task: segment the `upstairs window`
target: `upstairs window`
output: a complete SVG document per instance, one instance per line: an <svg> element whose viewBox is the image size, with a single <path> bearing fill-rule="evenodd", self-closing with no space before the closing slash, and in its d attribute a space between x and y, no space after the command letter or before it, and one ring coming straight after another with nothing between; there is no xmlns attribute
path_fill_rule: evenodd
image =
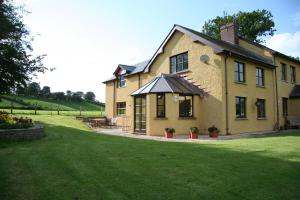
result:
<svg viewBox="0 0 300 200"><path fill-rule="evenodd" d="M296 68L294 66L290 66L290 73L291 83L296 83Z"/></svg>
<svg viewBox="0 0 300 200"><path fill-rule="evenodd" d="M256 85L259 86L264 86L264 69L257 67L256 70Z"/></svg>
<svg viewBox="0 0 300 200"><path fill-rule="evenodd" d="M117 104L117 115L125 115L126 113L126 102L119 102L115 103Z"/></svg>
<svg viewBox="0 0 300 200"><path fill-rule="evenodd" d="M179 97L179 117L192 117L193 115L193 96L189 96L181 95Z"/></svg>
<svg viewBox="0 0 300 200"><path fill-rule="evenodd" d="M164 118L165 116L165 94L157 94L157 117L160 118Z"/></svg>
<svg viewBox="0 0 300 200"><path fill-rule="evenodd" d="M235 64L235 81L238 82L245 83L245 67L244 63L241 63L236 61Z"/></svg>
<svg viewBox="0 0 300 200"><path fill-rule="evenodd" d="M125 87L126 85L126 80L124 75L119 75L118 80L118 87Z"/></svg>
<svg viewBox="0 0 300 200"><path fill-rule="evenodd" d="M170 57L170 73L174 73L172 74L183 71L188 69L188 53L186 53L188 52L184 53L174 56Z"/></svg>
<svg viewBox="0 0 300 200"><path fill-rule="evenodd" d="M235 97L236 111L236 118L246 118L246 97L237 97L239 96Z"/></svg>
<svg viewBox="0 0 300 200"><path fill-rule="evenodd" d="M286 71L286 64L282 63L281 64L281 80L287 81L285 80L287 80Z"/></svg>
<svg viewBox="0 0 300 200"><path fill-rule="evenodd" d="M265 118L266 116L265 103L265 99L257 99L256 105L257 107L257 118Z"/></svg>

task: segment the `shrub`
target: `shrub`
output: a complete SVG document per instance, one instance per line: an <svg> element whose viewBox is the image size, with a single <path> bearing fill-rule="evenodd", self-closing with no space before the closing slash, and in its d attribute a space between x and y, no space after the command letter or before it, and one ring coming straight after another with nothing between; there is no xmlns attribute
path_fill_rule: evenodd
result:
<svg viewBox="0 0 300 200"><path fill-rule="evenodd" d="M175 129L173 128L165 128L165 131L169 133L174 133L175 131Z"/></svg>
<svg viewBox="0 0 300 200"><path fill-rule="evenodd" d="M217 133L220 132L218 128L213 125L214 126L209 127L208 130L210 132L215 132L216 130Z"/></svg>
<svg viewBox="0 0 300 200"><path fill-rule="evenodd" d="M19 117L21 118L13 117L13 118L6 112L4 112L0 111L0 129L15 129L24 128L28 128L33 126L32 119L28 118Z"/></svg>
<svg viewBox="0 0 300 200"><path fill-rule="evenodd" d="M199 134L199 130L198 127L191 127L190 129L191 133L198 134Z"/></svg>
<svg viewBox="0 0 300 200"><path fill-rule="evenodd" d="M12 119L10 115L6 112L2 111L0 111L0 124L3 123L8 123L12 121Z"/></svg>

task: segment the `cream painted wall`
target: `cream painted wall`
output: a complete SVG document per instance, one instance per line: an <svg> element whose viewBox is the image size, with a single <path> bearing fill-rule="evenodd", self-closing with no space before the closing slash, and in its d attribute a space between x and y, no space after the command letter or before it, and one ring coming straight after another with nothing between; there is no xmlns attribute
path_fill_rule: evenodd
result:
<svg viewBox="0 0 300 200"><path fill-rule="evenodd" d="M296 68L296 84L300 84L300 65L289 61L285 59L278 57L276 57L275 60L276 65L278 66L276 70L277 74L278 86L278 98L279 108L280 126L284 126L284 122L282 100L283 97L288 98L295 84L291 83L290 70L290 66L295 66ZM286 64L287 74L287 80L285 81L281 80L281 72L282 74L281 67L281 63L285 63ZM297 104L291 104L291 100L289 100L289 105L288 103L289 110L300 110L300 106ZM300 115L298 115L299 116L300 118Z"/></svg>
<svg viewBox="0 0 300 200"><path fill-rule="evenodd" d="M265 75L265 87L256 87L256 68L258 65L238 59L231 57L228 60L228 82L229 122L229 132L233 134L240 133L252 132L261 131L268 131L273 130L276 122L275 103L275 97L273 77L274 74L272 69L267 68L263 68ZM247 118L245 119L236 119L235 96L247 97L246 104L247 104L246 108ZM235 61L237 61L245 63L245 78L246 82L244 84L235 82L234 71ZM257 98L264 99L266 100L266 119L257 119L257 108L255 105Z"/></svg>
<svg viewBox="0 0 300 200"><path fill-rule="evenodd" d="M166 106L166 118L156 118L156 94L147 95L147 135L164 135L164 128L171 127L176 129L175 135L184 135L189 134L189 128L196 126L200 128L201 114L200 116L201 108L200 104L201 98L198 96L194 96L193 101L194 105L194 109L193 118L179 118L179 107L178 94L165 94Z"/></svg>
<svg viewBox="0 0 300 200"><path fill-rule="evenodd" d="M165 47L162 54L158 56L151 66L150 73L141 75L142 79L142 86L148 82L154 77L162 73L170 74L170 57L181 53L188 52L189 69L186 73L187 77L197 84L210 94L198 103L200 103L200 107L195 106L195 110L198 109L200 113L201 119L199 123L199 128L206 130L209 126L215 125L221 130L221 134L225 134L224 116L225 118L225 106L222 102L224 98L223 89L223 75L224 61L221 56L218 55L213 52L212 48L202 44L193 42L189 36L179 32L175 32ZM206 64L200 61L200 56L205 54L209 56L209 62Z"/></svg>

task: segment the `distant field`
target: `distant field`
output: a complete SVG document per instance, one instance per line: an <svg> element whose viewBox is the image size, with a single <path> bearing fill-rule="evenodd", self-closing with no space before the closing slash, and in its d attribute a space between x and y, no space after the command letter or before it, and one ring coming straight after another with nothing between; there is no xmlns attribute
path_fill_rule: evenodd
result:
<svg viewBox="0 0 300 200"><path fill-rule="evenodd" d="M84 101L80 102L66 101L57 100L45 99L38 99L31 97L27 97L12 95L3 95L2 102L0 102L0 108L5 108L3 107L11 106L11 102L15 108L25 108L29 106L33 107L37 105L37 106L42 108L44 110L56 110L59 108L60 110L69 111L73 111L80 110L80 108L85 111L103 111L104 109L103 107L97 104Z"/></svg>
<svg viewBox="0 0 300 200"><path fill-rule="evenodd" d="M102 111L82 111L81 114L83 116L104 116L104 112ZM13 114L19 114L34 115L35 113L35 111L33 110L29 110L13 109ZM80 115L80 111L59 111L59 115L68 116L78 116ZM37 111L37 115L58 115L58 112L56 111L38 110ZM0 109L0 111L4 111L10 113L10 109Z"/></svg>

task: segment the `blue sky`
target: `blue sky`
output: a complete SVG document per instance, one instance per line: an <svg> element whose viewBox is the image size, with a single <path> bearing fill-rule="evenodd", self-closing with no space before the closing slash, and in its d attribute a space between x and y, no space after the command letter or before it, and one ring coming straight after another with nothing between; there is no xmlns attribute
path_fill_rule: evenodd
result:
<svg viewBox="0 0 300 200"><path fill-rule="evenodd" d="M266 9L272 12L277 30L274 37L267 39L267 45L288 54L295 56L300 56L300 0L275 1L261 0L241 1L243 0L215 1L164 0L156 1L142 1L132 0L124 1L108 0L104 1L94 0L85 1L73 0L18 0L17 3L24 3L26 7L31 13L25 17L25 22L36 36L33 45L36 54L46 53L45 65L49 67L56 67L55 71L38 76L37 80L42 86L49 85L53 91L65 91L69 88L73 91L92 91L96 93L98 99L104 101L105 95L105 87L101 82L110 77L118 63L127 64L133 64L151 57L174 24L178 24L200 30L205 21L218 15L222 15L224 11L230 14L240 11L251 11L255 9Z"/></svg>

